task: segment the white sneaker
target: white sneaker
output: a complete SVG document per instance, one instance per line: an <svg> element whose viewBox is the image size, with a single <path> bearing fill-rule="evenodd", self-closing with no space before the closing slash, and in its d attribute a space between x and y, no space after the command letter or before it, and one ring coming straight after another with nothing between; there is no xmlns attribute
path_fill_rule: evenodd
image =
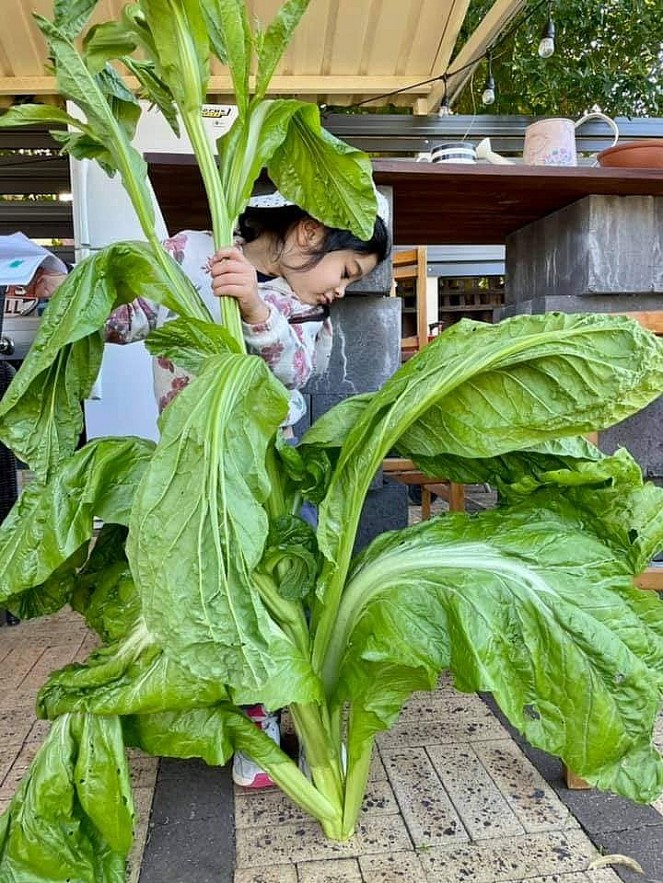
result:
<svg viewBox="0 0 663 883"><path fill-rule="evenodd" d="M307 779L312 782L312 775L310 767L307 761L305 751L302 745L300 743L298 757L298 768ZM347 749L345 743L341 743L341 759L342 771L344 775L347 771Z"/></svg>
<svg viewBox="0 0 663 883"><path fill-rule="evenodd" d="M242 752L235 752L233 759L233 766L232 775L234 783L244 788L258 789L274 787L274 783L270 776L250 758ZM278 714L269 713L261 704L244 708L245 714L273 740L276 744L280 746L280 731Z"/></svg>

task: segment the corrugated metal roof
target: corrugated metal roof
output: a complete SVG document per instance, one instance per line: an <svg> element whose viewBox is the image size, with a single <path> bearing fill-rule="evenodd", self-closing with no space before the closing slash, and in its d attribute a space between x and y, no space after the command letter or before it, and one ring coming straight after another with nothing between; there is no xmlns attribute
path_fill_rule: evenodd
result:
<svg viewBox="0 0 663 883"><path fill-rule="evenodd" d="M521 9L527 0L496 0L475 32L454 57L454 48L471 0L312 0L272 81L272 94L293 95L319 103L350 105L449 73L448 94L452 98L467 81L472 71L468 64L483 56L486 49ZM2 0L3 21L0 30L0 100L7 106L19 95L45 96L55 92L54 80L46 71L46 47L31 12L52 18L52 0ZM438 107L444 90L440 81L415 88L389 99L379 98L377 105L388 101L412 107L416 113L429 113ZM210 98L227 99L230 93L230 79L224 67L216 62L210 86ZM268 24L282 0L248 0L250 14ZM100 0L91 22L117 18L124 3L120 0Z"/></svg>

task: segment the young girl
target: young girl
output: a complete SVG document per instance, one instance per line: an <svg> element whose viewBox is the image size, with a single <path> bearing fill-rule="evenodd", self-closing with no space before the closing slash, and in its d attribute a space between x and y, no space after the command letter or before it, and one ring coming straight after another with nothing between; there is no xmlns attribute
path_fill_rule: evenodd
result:
<svg viewBox="0 0 663 883"><path fill-rule="evenodd" d="M292 426L304 416L307 407L300 391L312 374L326 372L331 352L332 336L329 308L334 301L343 297L348 285L361 279L387 257L391 246L383 218L377 217L372 237L366 242L347 231L324 226L298 207L288 203L278 194L254 199L239 220L239 236L235 245L213 253L211 234L185 230L164 244L192 281L215 316L219 314L218 297L234 297L238 302L248 352L263 358L277 378L290 390L290 409L282 428L286 437L293 438ZM114 312L107 325L107 340L124 344L143 337L158 323L173 317L162 309L140 299ZM155 392L161 412L191 378L168 359L154 360ZM239 785L251 788L271 787L273 781L249 758L238 751L233 759L233 779ZM245 713L275 741L280 742L278 713L269 713L262 705L247 707Z"/></svg>
<svg viewBox="0 0 663 883"><path fill-rule="evenodd" d="M164 244L192 281L214 315L219 315L218 297L234 297L239 305L245 342L249 353L263 358L275 375L291 392L290 410L284 426L286 436L291 433L290 427L304 416L306 409L300 390L314 373L323 374L327 369L332 347L332 327L329 317L329 304L344 295L347 286L370 272L389 253L389 239L384 222L378 217L371 240L365 241L346 231L327 228L296 206L288 204L278 195L255 198L239 220L239 236L235 245L213 254L212 237L206 232L184 231ZM124 343L145 335L152 326L172 317L162 308L158 313L146 302L136 302L113 313L107 332L108 341ZM160 359L155 362L155 389L160 411L189 382L188 375L169 361ZM269 208L261 203L270 199Z"/></svg>

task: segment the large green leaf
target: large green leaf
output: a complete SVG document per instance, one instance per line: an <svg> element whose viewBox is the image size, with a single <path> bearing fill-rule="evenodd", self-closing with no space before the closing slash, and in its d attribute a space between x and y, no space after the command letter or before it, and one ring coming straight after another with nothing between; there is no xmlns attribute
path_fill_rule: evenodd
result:
<svg viewBox="0 0 663 883"><path fill-rule="evenodd" d="M592 525L592 529L613 546L617 553L623 556L630 572L634 575L641 573L656 554L663 550L663 489L649 482L644 483L639 468L624 450L608 460L615 461L618 457L625 463L625 468L634 467L637 471L637 478L626 479L621 481L613 479L602 485L571 486L564 489L565 496Z"/></svg>
<svg viewBox="0 0 663 883"><path fill-rule="evenodd" d="M55 64L56 79L59 92L73 101L84 113L96 139L106 145L113 160L113 168L121 171L124 183L133 201L146 234L153 233L155 218L147 176L147 165L139 152L131 146L125 130L114 114L97 79L89 70L66 34L47 19L36 15L36 21L47 39Z"/></svg>
<svg viewBox="0 0 663 883"><path fill-rule="evenodd" d="M399 370L371 400L347 436L327 495L320 508L318 540L328 562L319 590L324 600L314 614L314 623L324 622L316 637L314 664L320 664L334 625L335 615L352 551L360 508L371 481L386 455L403 439L409 451L420 447L419 426L426 440L437 437L437 452L464 457L492 457L565 436L573 436L616 423L648 404L663 391L663 343L630 319L606 315L550 314L518 317L493 325L464 320L445 332Z"/></svg>
<svg viewBox="0 0 663 883"><path fill-rule="evenodd" d="M217 678L228 685L235 702L263 702L273 708L292 701L312 701L319 696L319 684L303 654L291 643L267 613L251 575L261 558L268 531L268 519L263 507L272 487L264 464L268 448L287 409L287 394L260 358L228 354L209 357L200 373L171 403L161 417L161 439L136 496L126 551L141 595L146 624L155 642L196 675Z"/></svg>
<svg viewBox="0 0 663 883"><path fill-rule="evenodd" d="M81 127L81 122L62 109L49 105L22 104L13 106L0 116L0 128L12 128L18 126L51 123L61 126L71 125L77 129Z"/></svg>
<svg viewBox="0 0 663 883"><path fill-rule="evenodd" d="M238 353L239 349L234 339L225 327L216 323L180 318L165 323L150 334L146 341L146 347L152 355L171 359L175 364L193 374L199 374L202 368L207 356L230 352Z"/></svg>
<svg viewBox="0 0 663 883"><path fill-rule="evenodd" d="M95 516L111 522L124 524L128 522L133 499L139 481L149 462L155 445L150 441L134 438L94 440L69 458L47 484L33 483L26 488L0 527L0 601L41 585L78 551L93 536L93 520Z"/></svg>
<svg viewBox="0 0 663 883"><path fill-rule="evenodd" d="M73 452L80 436L83 420L81 402L88 397L99 370L103 351L103 329L110 312L140 296L165 305L173 311L188 313L188 306L177 297L164 274L157 258L145 243L126 242L112 245L81 262L63 282L49 303L30 351L0 403L0 438L42 478L48 477L56 465ZM169 256L175 273L183 275L181 270Z"/></svg>
<svg viewBox="0 0 663 883"><path fill-rule="evenodd" d="M334 702L353 702L351 754L374 733L391 725L409 692L430 686L441 669L450 668L460 690L492 692L507 716L532 744L563 758L569 767L596 785L640 801L652 801L663 789L663 764L651 744L652 729L658 713L663 685L663 607L657 598L632 588L626 563L586 527L586 520L570 505L549 496L475 516L450 516L378 538L355 565L342 601L328 661L339 674Z"/></svg>
<svg viewBox="0 0 663 883"><path fill-rule="evenodd" d="M228 214L236 218L245 208L253 192L254 185L263 167L267 166L275 153L287 139L293 116L301 112L306 103L290 99L255 101L223 136L217 140L220 175L226 197Z"/></svg>
<svg viewBox="0 0 663 883"><path fill-rule="evenodd" d="M132 841L133 805L120 722L117 717L97 717L93 715L65 715L55 722L8 808L0 820L0 879L14 883L50 883L67 880L83 883L124 883L126 858Z"/></svg>
<svg viewBox="0 0 663 883"><path fill-rule="evenodd" d="M157 47L147 19L142 8L137 4L126 4L122 10L121 21L110 24L118 28L114 35L111 31L107 39L101 39L101 46L91 45L89 51L93 56L99 51L103 52L105 42L110 52L114 41L118 50L123 40L135 41L145 59L138 59L125 54L121 58L122 64L137 78L140 84L139 96L148 100L158 107L176 135L180 136L180 122L173 94L169 86L159 74L160 67ZM122 36L123 30L130 36Z"/></svg>
<svg viewBox="0 0 663 883"><path fill-rule="evenodd" d="M101 527L85 565L78 571L69 601L72 608L84 616L87 625L98 634L105 644L119 640L134 628L141 612L140 601L125 554L126 526L108 522Z"/></svg>
<svg viewBox="0 0 663 883"><path fill-rule="evenodd" d="M370 392L351 396L343 399L319 417L305 433L300 440L299 447L303 449L310 447L332 450L341 448L348 434L362 416L376 393Z"/></svg>
<svg viewBox="0 0 663 883"><path fill-rule="evenodd" d="M129 633L123 638L92 653L85 664L72 664L52 674L39 693L37 706L40 716L51 718L69 712L91 712L98 715L141 714L173 710L182 710L213 705L229 698L222 682L212 676L205 678L192 674L154 643L143 621L139 619Z"/></svg>
<svg viewBox="0 0 663 883"><path fill-rule="evenodd" d="M139 81L141 88L139 92L139 96L149 101L159 109L173 130L176 136L180 136L180 123L170 88L156 75L154 62L142 61L126 57L121 60L128 69Z"/></svg>
<svg viewBox="0 0 663 883"><path fill-rule="evenodd" d="M256 81L256 98L261 99L267 92L273 74L281 58L288 47L293 34L309 4L310 0L285 0L265 31L260 37L257 47L258 65Z"/></svg>
<svg viewBox="0 0 663 883"><path fill-rule="evenodd" d="M94 26L86 33L83 43L85 63L89 71L94 74L104 69L107 62L132 55L138 44L138 39L135 32L126 21L108 21Z"/></svg>
<svg viewBox="0 0 663 883"><path fill-rule="evenodd" d="M249 100L249 77L251 70L253 47L253 38L246 3L242 0L203 0L201 7L212 47L218 58L228 66L231 75L235 100L242 115L247 111Z"/></svg>
<svg viewBox="0 0 663 883"><path fill-rule="evenodd" d="M155 65L156 74L168 87L183 114L199 114L201 104L205 102L210 69L209 40L199 0L140 0L139 8L144 15L144 21L150 36L151 59Z"/></svg>
<svg viewBox="0 0 663 883"><path fill-rule="evenodd" d="M492 457L477 457L446 453L443 437L438 431L435 413L427 414L415 423L415 432L408 431L398 439L395 448L400 455L412 459L425 474L467 484L489 483L498 489L500 499L515 501L546 487L555 487L592 519L606 541L621 549L627 556L633 574L639 574L663 545L663 489L643 483L641 469L625 449L621 449L608 457L582 436L545 441L529 448L502 453ZM306 482L325 451L335 460L348 434L365 411L375 394L369 393L346 399L325 413L304 435L297 449L283 452L290 457L288 472L299 484L303 493L308 496L311 492ZM319 481L315 486L314 493L325 483Z"/></svg>
<svg viewBox="0 0 663 883"><path fill-rule="evenodd" d="M68 39L73 39L78 36L97 4L99 0L54 0L53 8L54 14L54 23Z"/></svg>
<svg viewBox="0 0 663 883"><path fill-rule="evenodd" d="M77 569L83 566L87 557L89 545L88 541L84 541L80 547L58 567L50 575L43 583L25 591L21 586L17 594L11 595L4 599L3 604L11 613L23 621L52 614L63 608L70 600L77 584Z"/></svg>
<svg viewBox="0 0 663 883"><path fill-rule="evenodd" d="M285 197L301 207L328 226L350 230L360 238L367 239L372 235L377 209L377 200L373 184L370 157L334 137L322 127L318 106L303 102L298 112L292 116L286 137L277 148L267 165L270 178Z"/></svg>
<svg viewBox="0 0 663 883"><path fill-rule="evenodd" d="M105 97L112 114L128 139L133 139L138 121L142 113L140 105L136 97L125 85L121 75L108 63L97 75L96 79L102 93Z"/></svg>
<svg viewBox="0 0 663 883"><path fill-rule="evenodd" d="M228 213L233 217L239 216L246 206L262 168L267 166L274 181L284 195L326 225L351 230L360 237L369 238L373 232L377 202L371 176L370 162L365 155L335 139L320 126L318 109L310 103L292 99L254 101L248 110L217 143L221 178L226 196Z"/></svg>
<svg viewBox="0 0 663 883"><path fill-rule="evenodd" d="M237 713L235 707L226 702L207 708L198 708L185 711L169 711L152 714L128 716L122 719L126 744L139 748L150 755L183 758L202 758L208 765L223 765L232 756L234 749L231 732L223 725L229 714Z"/></svg>

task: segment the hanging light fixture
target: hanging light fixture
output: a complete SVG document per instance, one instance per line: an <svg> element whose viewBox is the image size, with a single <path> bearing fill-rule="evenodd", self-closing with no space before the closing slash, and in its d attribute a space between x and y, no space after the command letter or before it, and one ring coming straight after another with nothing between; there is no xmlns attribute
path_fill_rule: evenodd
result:
<svg viewBox="0 0 663 883"><path fill-rule="evenodd" d="M486 106L492 105L495 101L495 82L492 70L492 53L488 53L488 69L487 76L482 94L482 103Z"/></svg>
<svg viewBox="0 0 663 883"><path fill-rule="evenodd" d="M541 39L538 48L538 55L542 58L546 59L553 55L555 48L555 26L552 17L552 0L549 0L548 7L548 17L541 34Z"/></svg>
<svg viewBox="0 0 663 883"><path fill-rule="evenodd" d="M444 89L442 100L438 112L438 116L442 118L450 116L453 112L451 108L448 96L447 87L447 77L446 73L443 77L443 81Z"/></svg>

